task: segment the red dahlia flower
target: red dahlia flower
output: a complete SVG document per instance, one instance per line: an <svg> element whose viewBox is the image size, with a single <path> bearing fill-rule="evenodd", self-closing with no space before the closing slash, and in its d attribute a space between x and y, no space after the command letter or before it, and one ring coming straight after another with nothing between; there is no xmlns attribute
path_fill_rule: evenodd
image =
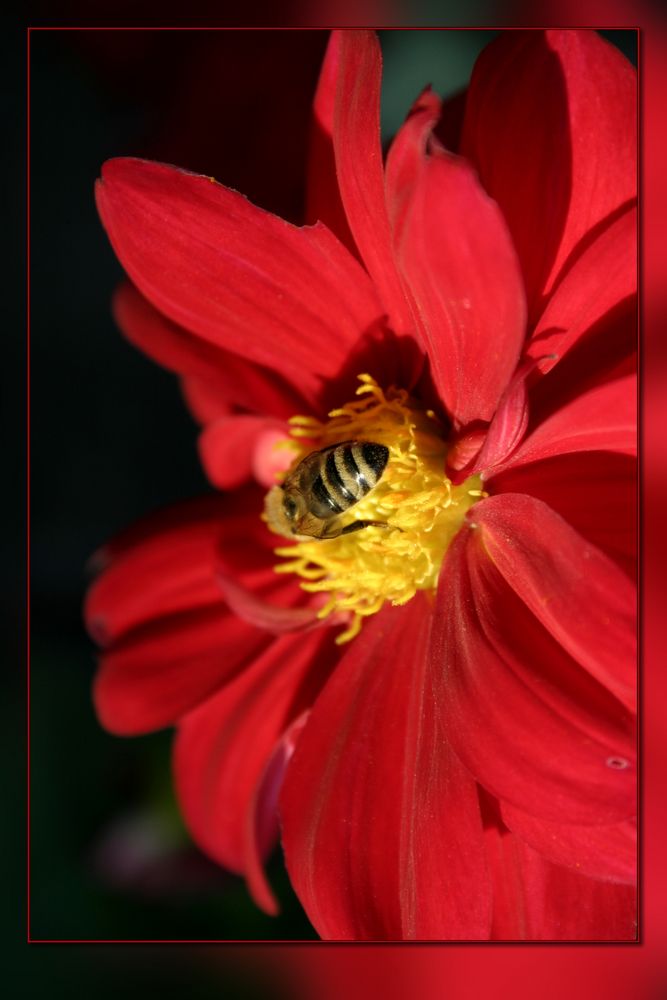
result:
<svg viewBox="0 0 667 1000"><path fill-rule="evenodd" d="M635 924L635 514L636 82L627 60L592 31L505 32L483 53L472 75L459 138L449 108L424 90L382 162L379 135L380 53L372 32L334 32L317 90L308 212L315 225L295 228L210 179L131 158L107 162L97 192L101 220L132 281L116 297L117 319L130 340L182 377L186 398L203 424L201 455L212 482L224 492L154 517L110 544L87 603L88 628L104 649L94 699L103 726L121 735L176 725L175 782L185 820L202 849L232 871L244 873L260 906L275 909L261 866L279 831L291 880L319 935L341 939L632 939ZM386 522L335 538L276 537L261 517L267 488L281 501L276 474L309 453L350 440L381 443L390 456L377 487L344 517Z"/></svg>

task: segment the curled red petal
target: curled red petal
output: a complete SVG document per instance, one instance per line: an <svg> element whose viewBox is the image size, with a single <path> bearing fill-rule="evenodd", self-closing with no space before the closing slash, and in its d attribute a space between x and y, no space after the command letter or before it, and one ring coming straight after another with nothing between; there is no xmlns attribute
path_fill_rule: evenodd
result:
<svg viewBox="0 0 667 1000"><path fill-rule="evenodd" d="M582 874L603 880L635 885L637 874L637 837L636 822L632 820L614 824L579 826L543 821L513 806L501 804L502 819L511 831L546 859Z"/></svg>
<svg viewBox="0 0 667 1000"><path fill-rule="evenodd" d="M426 672L430 609L420 595L404 607L384 609L365 624L360 636L353 641L313 708L287 772L280 805L285 855L291 881L318 933L325 938L367 940L485 938L489 933L490 903L476 786L453 752L439 724L436 703L448 697L442 686L434 686Z"/></svg>
<svg viewBox="0 0 667 1000"><path fill-rule="evenodd" d="M590 388L545 419L527 436L505 464L505 468L515 467L519 465L569 453L607 450L624 454L637 455L637 374L630 374Z"/></svg>
<svg viewBox="0 0 667 1000"><path fill-rule="evenodd" d="M447 452L446 463L447 474L453 482L458 483L464 481L468 474L468 469L472 467L485 441L488 431L488 425L482 421L467 427L453 437Z"/></svg>
<svg viewBox="0 0 667 1000"><path fill-rule="evenodd" d="M99 211L114 249L135 284L160 311L177 323L210 342L274 370L298 384L309 397L317 397L321 380L337 376L348 354L365 333L377 326L382 313L370 281L360 266L324 225L300 229L252 205L242 196L207 178L159 164L131 159L108 160L96 189Z"/></svg>
<svg viewBox="0 0 667 1000"><path fill-rule="evenodd" d="M529 361L520 365L500 399L497 409L487 429L483 431L478 428L465 429L457 438L447 457L447 468L452 471L450 477L455 484L462 482L471 475L481 473L483 478L491 477L495 466L500 465L514 450L520 442L528 425L529 412L526 380L536 366L537 361ZM461 464L467 452L471 455L465 464ZM475 450L476 441L481 442Z"/></svg>
<svg viewBox="0 0 667 1000"><path fill-rule="evenodd" d="M271 600L267 600L253 589L241 585L235 578L228 574L218 573L218 580L221 591L228 606L242 619L250 624L276 634L303 629L317 623L317 608L311 607L297 606L297 600L304 596L295 581L288 579L281 587L294 602L291 606L276 604L275 592L278 588L272 588Z"/></svg>
<svg viewBox="0 0 667 1000"><path fill-rule="evenodd" d="M253 665L181 721L174 747L174 768L177 794L187 824L196 842L208 855L230 870L242 874L248 870L248 814L256 808L255 793L268 761L284 731L310 704L328 675L338 653L329 630L318 630L302 635L286 635L275 639ZM266 841L261 847L266 851L271 845Z"/></svg>
<svg viewBox="0 0 667 1000"><path fill-rule="evenodd" d="M588 672L632 710L636 705L636 587L611 560L584 540L563 519L540 500L520 494L503 494L491 497L475 509L474 516L486 554L508 584L550 633Z"/></svg>
<svg viewBox="0 0 667 1000"><path fill-rule="evenodd" d="M424 322L433 378L442 400L458 428L477 420L490 420L516 366L525 334L525 300L518 261L505 223L497 205L485 194L472 168L464 160L437 149L423 161L406 213L402 243L397 249L398 260L412 290Z"/></svg>
<svg viewBox="0 0 667 1000"><path fill-rule="evenodd" d="M245 869L249 890L257 905L272 916L279 912L278 904L266 877L263 861L278 838L278 802L286 770L309 714L306 710L289 726L276 745L265 766L254 792L250 808L247 815L247 828Z"/></svg>
<svg viewBox="0 0 667 1000"><path fill-rule="evenodd" d="M496 940L549 941L630 941L637 939L637 896L634 887L595 879L551 863L510 833L490 828L486 831L494 883L494 909L492 938Z"/></svg>
<svg viewBox="0 0 667 1000"><path fill-rule="evenodd" d="M542 303L588 233L637 194L636 140L636 71L619 51L593 31L553 30L544 32L503 32L481 55L474 69L467 97L461 152L476 165L485 189L498 201L506 218L521 261L532 316L539 315Z"/></svg>
<svg viewBox="0 0 667 1000"><path fill-rule="evenodd" d="M414 187L417 182L426 152L428 140L439 118L442 106L440 99L428 86L414 103L406 120L397 133L388 152L386 167L386 199L394 243L400 245L407 211L410 203Z"/></svg>
<svg viewBox="0 0 667 1000"><path fill-rule="evenodd" d="M471 474L481 470L486 476L494 466L501 463L520 443L528 424L528 399L526 387L527 371L521 370L514 377L501 397L498 407L491 422L485 440L478 457L472 465Z"/></svg>
<svg viewBox="0 0 667 1000"><path fill-rule="evenodd" d="M567 652L517 594L495 562L490 551L496 537L488 537L483 514L485 504L509 500L507 496L481 501L471 512L478 520L458 533L445 557L436 602L430 660L434 681L448 692L441 706L443 723L457 755L489 792L541 818L568 823L607 823L628 818L635 813L635 740L633 718L617 699ZM549 601L567 609L568 597L562 592L572 578L567 574L561 583L545 560L545 616L550 616ZM576 625L585 616L578 604L574 623L570 618L561 628L572 647L576 641ZM543 551L536 533L522 524L520 531ZM509 531L505 545L522 544ZM595 625L603 612L593 609L592 620ZM594 659L595 649L582 651ZM601 667L611 668L602 656Z"/></svg>

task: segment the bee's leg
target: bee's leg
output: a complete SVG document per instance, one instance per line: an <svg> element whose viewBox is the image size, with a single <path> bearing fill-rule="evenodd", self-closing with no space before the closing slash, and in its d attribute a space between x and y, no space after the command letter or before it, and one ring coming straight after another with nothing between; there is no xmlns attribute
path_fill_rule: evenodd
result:
<svg viewBox="0 0 667 1000"><path fill-rule="evenodd" d="M359 520L352 523L343 528L340 532L340 534L348 534L360 530L369 526L377 526L385 528L397 528L397 526L388 524L389 523L370 520ZM396 530L403 530L399 528Z"/></svg>

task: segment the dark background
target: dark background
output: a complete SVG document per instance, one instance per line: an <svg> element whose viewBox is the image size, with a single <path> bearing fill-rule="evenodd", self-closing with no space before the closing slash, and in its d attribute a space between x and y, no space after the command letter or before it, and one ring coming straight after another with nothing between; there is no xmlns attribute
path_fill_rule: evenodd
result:
<svg viewBox="0 0 667 1000"><path fill-rule="evenodd" d="M31 31L30 59L31 221L31 603L32 937L44 939L307 939L315 936L292 891L277 855L269 870L284 910L279 918L266 918L249 899L243 881L214 866L189 845L170 790L170 732L129 740L112 737L98 727L89 696L96 655L81 626L86 560L109 536L149 510L209 490L196 457L196 427L184 408L175 378L149 362L123 341L110 318L109 299L122 274L96 216L92 191L102 161L115 155L137 155L173 163L212 176L249 196L252 201L298 223L301 217L308 113L326 40L325 32L87 31ZM384 56L383 139L389 138L426 82L445 95L461 89L491 32L381 32ZM612 39L635 62L636 36L631 32L609 32ZM16 191L5 194L10 219L23 210ZM19 799L23 772L18 767L6 794ZM4 732L17 734L22 722L7 718Z"/></svg>

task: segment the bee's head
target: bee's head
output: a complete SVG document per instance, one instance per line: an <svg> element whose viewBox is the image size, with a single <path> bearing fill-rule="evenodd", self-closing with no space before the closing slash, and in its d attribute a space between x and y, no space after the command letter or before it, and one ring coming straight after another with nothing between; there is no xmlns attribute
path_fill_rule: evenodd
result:
<svg viewBox="0 0 667 1000"><path fill-rule="evenodd" d="M305 499L299 490L289 487L285 488L277 485L270 490L266 498L264 518L273 532L291 539L295 537L317 537L315 527L318 522L309 513Z"/></svg>
<svg viewBox="0 0 667 1000"><path fill-rule="evenodd" d="M297 491L291 490L283 491L282 506L282 510L294 533L296 526L305 513L305 505L302 497Z"/></svg>

